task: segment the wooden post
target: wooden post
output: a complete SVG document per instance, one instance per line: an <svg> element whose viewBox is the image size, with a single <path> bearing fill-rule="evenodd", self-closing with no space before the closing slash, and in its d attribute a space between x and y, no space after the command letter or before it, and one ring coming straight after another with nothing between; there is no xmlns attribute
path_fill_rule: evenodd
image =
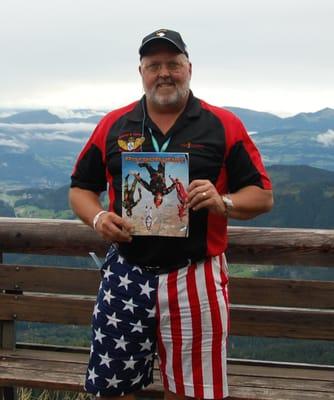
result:
<svg viewBox="0 0 334 400"><path fill-rule="evenodd" d="M14 350L16 346L16 340L15 321L0 321L0 349L10 349ZM17 392L15 387L2 387L0 390L0 399L7 400L17 400ZM0 269L3 262L3 254L4 253L0 252Z"/></svg>

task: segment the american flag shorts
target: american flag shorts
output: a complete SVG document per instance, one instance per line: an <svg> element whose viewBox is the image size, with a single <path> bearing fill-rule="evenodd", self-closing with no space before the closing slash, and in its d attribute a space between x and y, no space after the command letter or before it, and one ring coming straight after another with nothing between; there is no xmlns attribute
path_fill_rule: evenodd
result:
<svg viewBox="0 0 334 400"><path fill-rule="evenodd" d="M97 396L120 396L141 390L152 382L154 356L157 351L162 380L165 389L182 396L194 397L200 399L220 399L228 396L226 368L226 344L229 322L226 261L224 255L212 257L202 262L198 262L168 273L156 275L128 262L120 256L116 248L111 246L101 270L102 278L92 318L92 343L85 385L86 391Z"/></svg>

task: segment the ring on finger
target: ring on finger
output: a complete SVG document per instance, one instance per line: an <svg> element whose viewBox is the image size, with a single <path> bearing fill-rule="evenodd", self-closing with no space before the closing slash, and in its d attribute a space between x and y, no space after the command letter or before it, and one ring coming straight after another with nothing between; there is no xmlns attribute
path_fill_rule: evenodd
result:
<svg viewBox="0 0 334 400"><path fill-rule="evenodd" d="M206 197L207 193L206 192L202 192L202 196L205 197Z"/></svg>

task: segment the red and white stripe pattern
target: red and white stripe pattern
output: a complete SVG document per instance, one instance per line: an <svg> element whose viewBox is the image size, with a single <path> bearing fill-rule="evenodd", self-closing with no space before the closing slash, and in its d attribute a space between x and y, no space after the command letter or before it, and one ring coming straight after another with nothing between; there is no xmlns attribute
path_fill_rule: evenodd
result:
<svg viewBox="0 0 334 400"><path fill-rule="evenodd" d="M228 395L226 368L226 342L229 323L228 312L227 269L225 257L222 255L210 258L204 262L197 263L179 270L159 276L158 299L157 303L158 333L158 348L161 373L165 389L177 394L202 399L220 399Z"/></svg>

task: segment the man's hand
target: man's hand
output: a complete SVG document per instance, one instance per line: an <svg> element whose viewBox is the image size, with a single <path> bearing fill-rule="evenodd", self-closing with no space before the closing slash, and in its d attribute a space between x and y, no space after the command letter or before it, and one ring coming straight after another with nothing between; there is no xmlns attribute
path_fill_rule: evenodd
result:
<svg viewBox="0 0 334 400"><path fill-rule="evenodd" d="M211 212L218 215L226 215L226 207L222 200L222 198L213 184L208 180L195 180L190 183L188 190L188 207L196 211L203 208L207 208Z"/></svg>
<svg viewBox="0 0 334 400"><path fill-rule="evenodd" d="M131 234L134 228L127 220L122 218L113 212L105 212L99 216L95 225L96 232L103 238L109 242L130 242L132 239ZM92 227L94 219L98 213L102 211L103 207L99 198L99 194L91 191L75 187L70 189L69 194L69 201L74 212L83 222Z"/></svg>
<svg viewBox="0 0 334 400"><path fill-rule="evenodd" d="M236 193L229 194L229 198L233 201L233 209L229 210L228 217L241 220L245 220L253 218L258 215L270 211L273 205L273 195L271 190L266 190L254 185L250 185L239 189ZM208 180L193 180L188 188L188 207L196 211L203 208L207 208L211 212L217 215L226 216L227 212L226 207L222 199L222 195L218 193L214 185Z"/></svg>
<svg viewBox="0 0 334 400"><path fill-rule="evenodd" d="M110 242L131 242L132 238L131 234L133 233L134 229L133 225L128 222L127 220L122 218L113 212L106 212L101 215L98 220L95 227L96 232L104 239Z"/></svg>

